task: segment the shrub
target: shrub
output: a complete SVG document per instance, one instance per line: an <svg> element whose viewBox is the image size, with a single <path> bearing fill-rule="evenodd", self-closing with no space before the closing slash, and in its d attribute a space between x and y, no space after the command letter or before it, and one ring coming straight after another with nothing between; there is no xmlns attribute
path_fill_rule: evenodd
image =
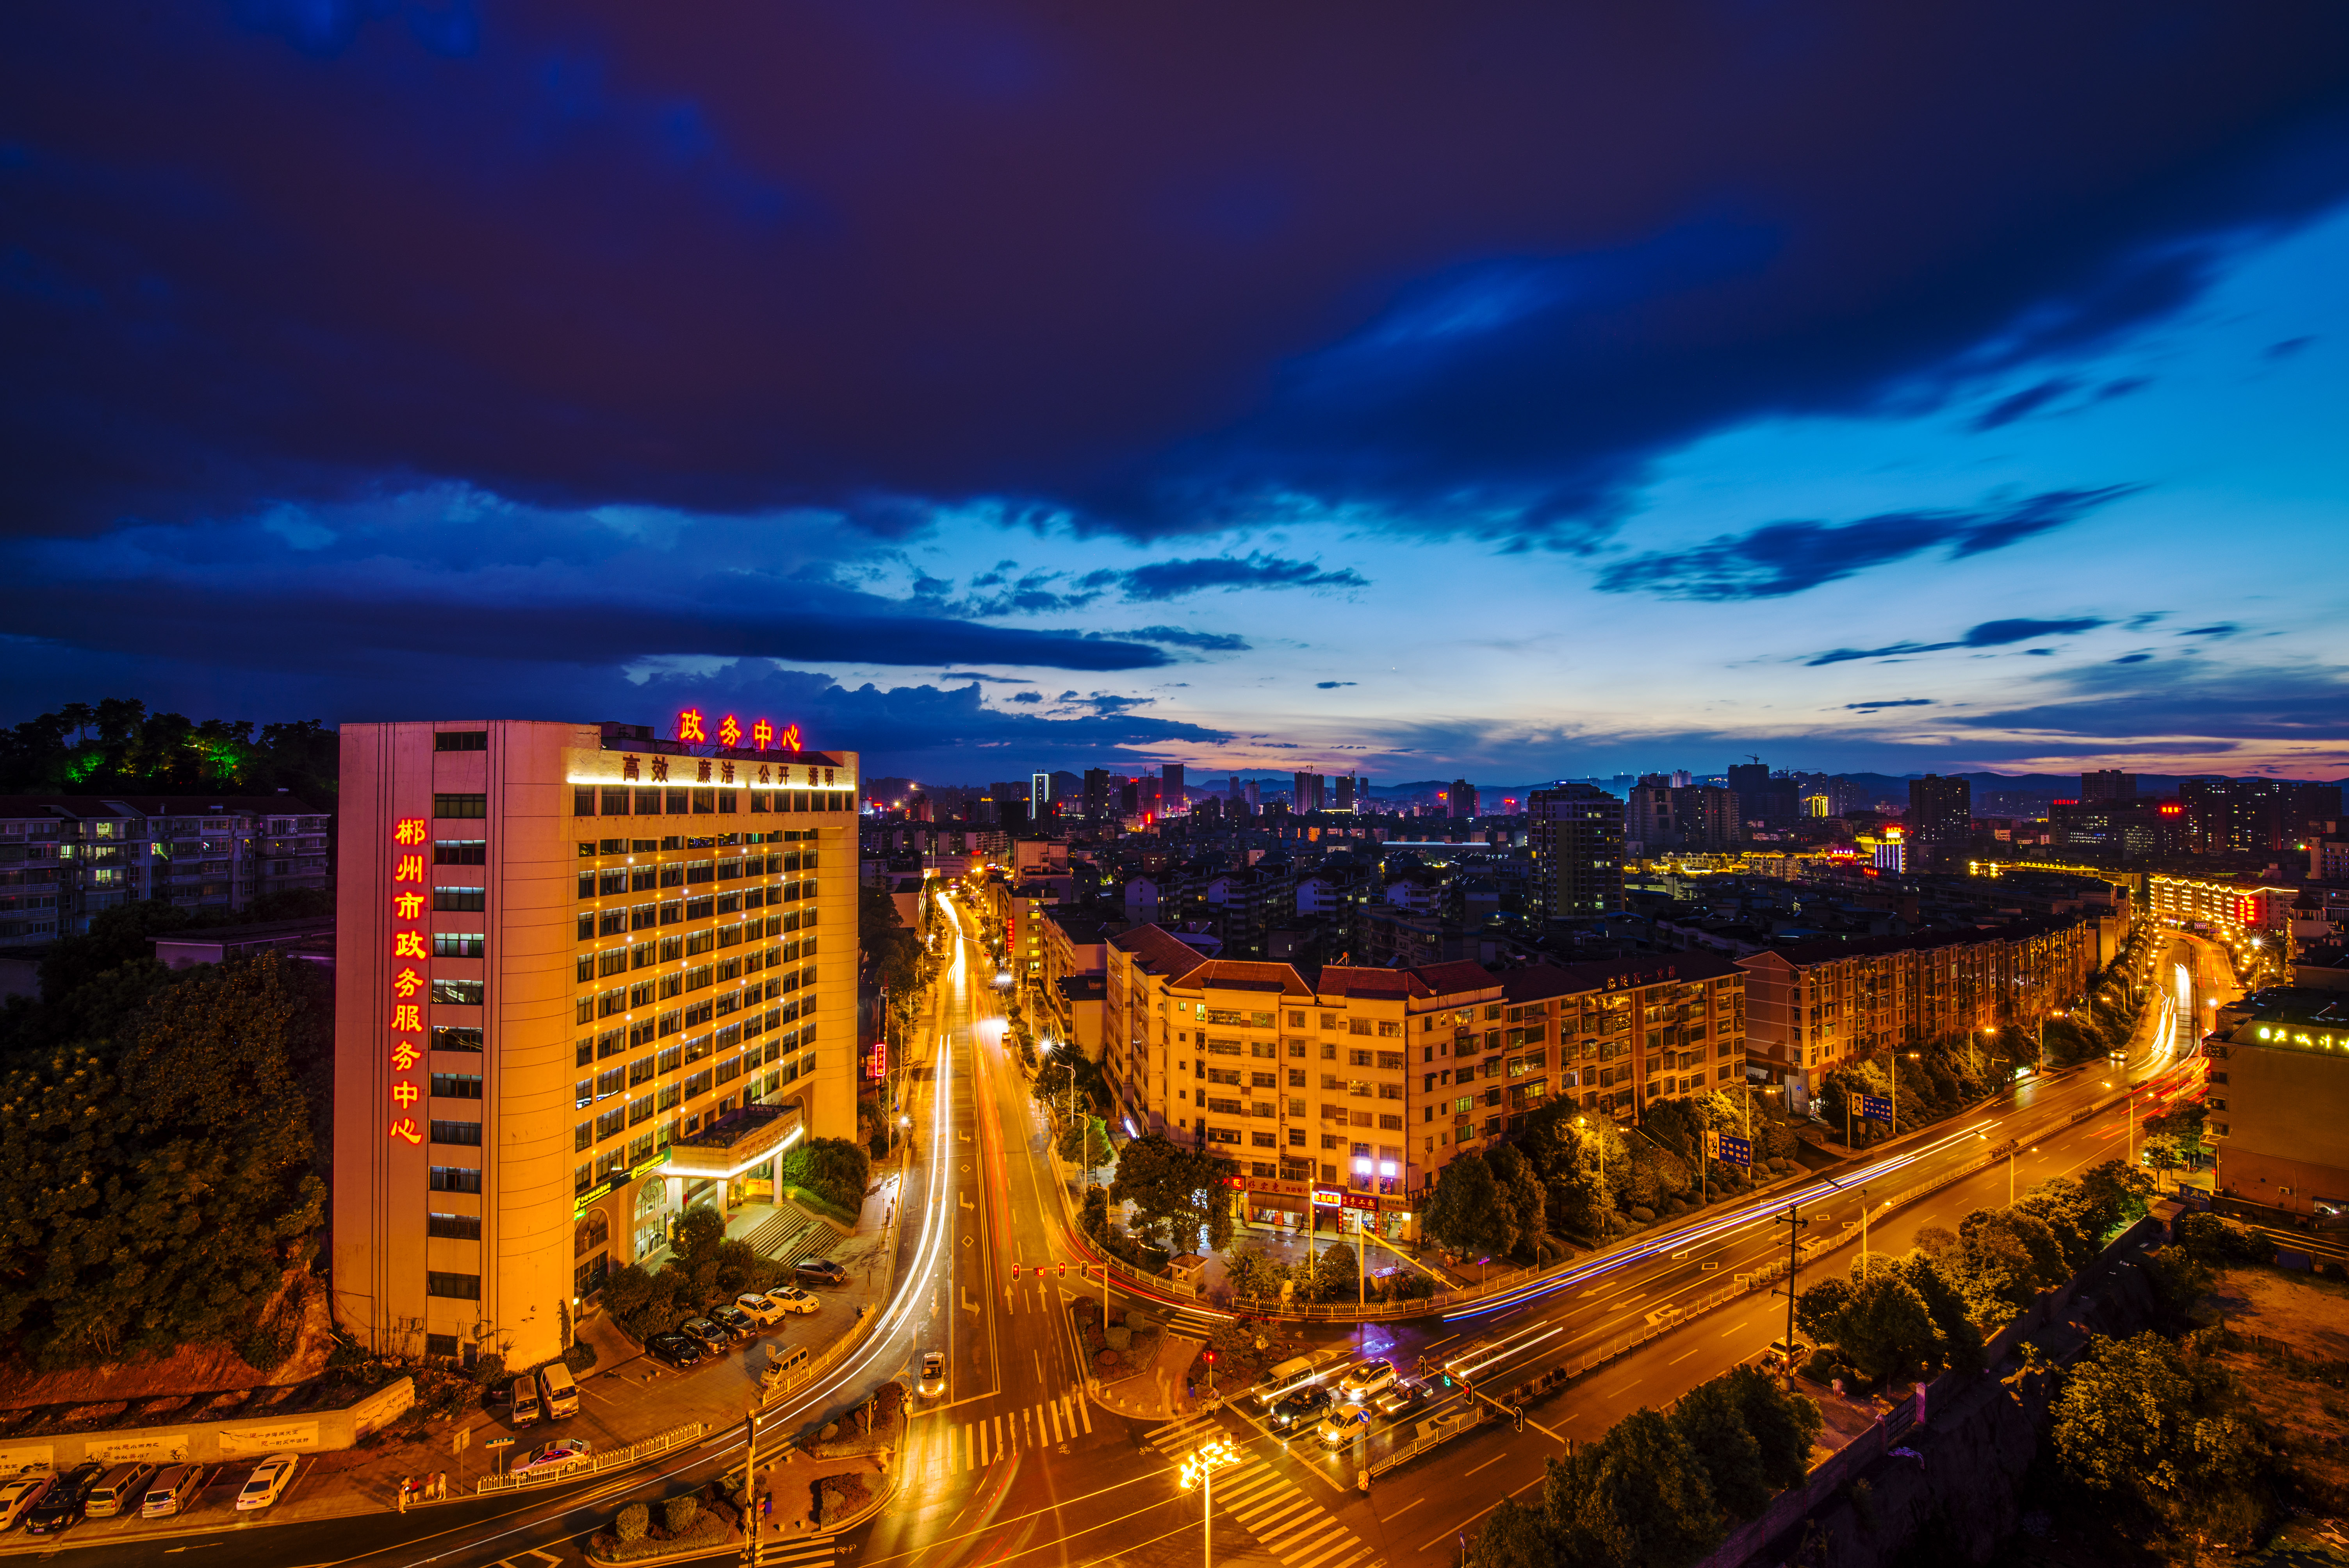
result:
<svg viewBox="0 0 2349 1568"><path fill-rule="evenodd" d="M698 1516L700 1506L698 1497L688 1494L667 1499L664 1504L663 1517L665 1529L672 1536L682 1535L691 1531Z"/></svg>
<svg viewBox="0 0 2349 1568"><path fill-rule="evenodd" d="M1104 1371L1108 1371L1115 1367L1121 1359L1119 1351L1113 1348L1103 1348L1097 1355L1095 1364Z"/></svg>
<svg viewBox="0 0 2349 1568"><path fill-rule="evenodd" d="M1133 1329L1123 1325L1110 1326L1104 1332L1104 1342L1110 1349L1121 1351L1130 1348L1132 1341Z"/></svg>
<svg viewBox="0 0 2349 1568"><path fill-rule="evenodd" d="M622 1544L629 1544L645 1538L649 1530L649 1510L646 1504L640 1502L628 1505L620 1511L615 1521L614 1534Z"/></svg>
<svg viewBox="0 0 2349 1568"><path fill-rule="evenodd" d="M1823 1346L1814 1350L1799 1369L1801 1376L1817 1383L1826 1383L1838 1375L1840 1364L1830 1347Z"/></svg>
<svg viewBox="0 0 2349 1568"><path fill-rule="evenodd" d="M1655 1211L1644 1206L1633 1206L1628 1212L1629 1217L1637 1223L1644 1225L1654 1222L1657 1217Z"/></svg>
<svg viewBox="0 0 2349 1568"><path fill-rule="evenodd" d="M564 1353L563 1362L568 1369L574 1373L583 1373L592 1368L597 1361L597 1352L592 1344L585 1340L575 1341Z"/></svg>

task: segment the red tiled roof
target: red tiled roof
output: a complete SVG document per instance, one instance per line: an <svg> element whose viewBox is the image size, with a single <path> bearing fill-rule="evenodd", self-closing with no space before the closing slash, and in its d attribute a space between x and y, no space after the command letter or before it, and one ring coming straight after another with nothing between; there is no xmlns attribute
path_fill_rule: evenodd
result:
<svg viewBox="0 0 2349 1568"><path fill-rule="evenodd" d="M1276 990L1285 995L1309 995L1313 994L1294 966L1284 963L1239 960L1214 959L1185 976L1186 985L1253 990Z"/></svg>
<svg viewBox="0 0 2349 1568"><path fill-rule="evenodd" d="M1412 971L1359 966L1327 965L1322 968L1316 983L1316 992L1326 996L1402 997L1416 998L1430 995L1424 984Z"/></svg>
<svg viewBox="0 0 2349 1568"><path fill-rule="evenodd" d="M1460 960L1417 967L1413 972L1433 995L1439 995L1490 989L1501 984L1501 979L1475 961Z"/></svg>
<svg viewBox="0 0 2349 1568"><path fill-rule="evenodd" d="M1209 960L1195 948L1183 943L1156 924L1144 924L1109 937L1109 944L1134 956L1152 974L1181 978Z"/></svg>

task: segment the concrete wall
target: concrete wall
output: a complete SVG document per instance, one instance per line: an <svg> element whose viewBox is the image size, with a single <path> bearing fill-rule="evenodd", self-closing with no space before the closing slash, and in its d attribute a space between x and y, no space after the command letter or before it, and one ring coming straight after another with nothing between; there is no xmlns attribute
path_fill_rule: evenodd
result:
<svg viewBox="0 0 2349 1568"><path fill-rule="evenodd" d="M89 1459L110 1463L139 1461L160 1465L188 1462L255 1461L274 1452L342 1450L392 1421L416 1403L413 1381L404 1377L342 1409L297 1412L274 1419L262 1418L27 1437L0 1446L0 1473L13 1474L26 1466L47 1466L61 1471Z"/></svg>

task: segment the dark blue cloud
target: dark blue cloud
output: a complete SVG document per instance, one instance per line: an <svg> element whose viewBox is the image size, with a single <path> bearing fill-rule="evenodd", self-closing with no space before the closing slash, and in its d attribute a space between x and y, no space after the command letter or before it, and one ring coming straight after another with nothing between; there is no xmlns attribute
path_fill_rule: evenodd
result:
<svg viewBox="0 0 2349 1568"><path fill-rule="evenodd" d="M1205 652L1242 652L1250 649L1250 644L1242 636L1231 634L1206 633L1174 626L1154 625L1131 630L1116 634L1133 640L1188 648Z"/></svg>
<svg viewBox="0 0 2349 1568"><path fill-rule="evenodd" d="M458 479L534 504L751 514L820 504L893 539L980 498L1010 521L1163 534L1343 510L1372 525L1585 549L1661 453L1750 418L1974 398L1988 380L2055 382L2076 356L2194 300L2232 247L2323 211L2348 189L2349 19L2337 7L2211 8L2187 17L2120 4L1893 13L1849 0L1811 14L1797 42L1766 8L1712 15L1701 52L1669 12L1519 7L1464 24L1395 5L1348 15L1340 70L1320 15L1075 14L1030 3L758 8L685 24L641 5L397 5L361 0L256 0L235 7L39 6L16 20L0 69L11 263L0 302L0 527L57 533L371 492L390 479Z"/></svg>
<svg viewBox="0 0 2349 1568"><path fill-rule="evenodd" d="M1326 680L1316 683L1317 689L1328 690L1355 686L1359 683L1349 681Z"/></svg>
<svg viewBox="0 0 2349 1568"><path fill-rule="evenodd" d="M2087 749L2112 740L2151 752L2174 737L2189 750L2223 750L2262 740L2337 746L2349 741L2349 668L2311 664L2230 668L2203 662L2168 661L2158 670L2145 669L2141 660L2116 660L2048 672L2020 688L2025 699L2015 706L1951 716L1945 722L1974 728L2026 732L2055 744L2078 743Z"/></svg>
<svg viewBox="0 0 2349 1568"><path fill-rule="evenodd" d="M2228 637L2232 635L2240 629L2233 624L2216 624L2208 625L2182 630L2176 634L2184 637Z"/></svg>
<svg viewBox="0 0 2349 1568"><path fill-rule="evenodd" d="M1130 601L1165 601L1210 591L1285 588L1320 590L1350 590L1369 587L1368 580L1352 568L1323 569L1319 564L1252 552L1244 559L1226 556L1172 560L1154 562L1119 573L1124 598Z"/></svg>
<svg viewBox="0 0 2349 1568"><path fill-rule="evenodd" d="M2098 618L2078 617L2054 620L2008 618L1979 624L1957 639L1934 643L1904 642L1871 649L1837 648L1806 659L1807 665L1819 666L1862 659L1879 658L1961 648L1998 647L2048 635L2074 634L2100 627L2109 623ZM2028 653L2047 654L2054 650L2032 648Z"/></svg>
<svg viewBox="0 0 2349 1568"><path fill-rule="evenodd" d="M1604 591L1701 600L1744 600L1788 595L1939 548L1953 560L1997 550L2075 521L2098 508L2136 491L2134 485L2043 492L2015 504L1966 511L1917 510L1885 513L1841 525L1810 520L1768 523L1742 535L1723 535L1687 550L1648 552L1611 563L1599 573L1596 584Z"/></svg>
<svg viewBox="0 0 2349 1568"><path fill-rule="evenodd" d="M2020 419L2049 402L2075 389L2078 384L2073 377L2058 377L2021 390L1998 400L1971 421L1971 428L1979 432L1993 429Z"/></svg>
<svg viewBox="0 0 2349 1568"><path fill-rule="evenodd" d="M1873 711L1889 708L1934 706L1934 699L1918 698L1890 699L1845 705L1847 711Z"/></svg>

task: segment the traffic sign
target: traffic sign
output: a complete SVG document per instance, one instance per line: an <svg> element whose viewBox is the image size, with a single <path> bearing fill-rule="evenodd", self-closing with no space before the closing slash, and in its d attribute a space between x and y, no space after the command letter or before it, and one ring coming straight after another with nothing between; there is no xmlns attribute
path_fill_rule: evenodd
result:
<svg viewBox="0 0 2349 1568"><path fill-rule="evenodd" d="M1888 1098L1864 1093L1860 1098L1861 1114L1864 1118L1887 1121L1893 1120L1893 1105Z"/></svg>
<svg viewBox="0 0 2349 1568"><path fill-rule="evenodd" d="M1753 1161L1753 1147L1750 1140L1727 1134L1716 1134L1718 1147L1713 1156L1722 1162L1744 1168L1750 1168Z"/></svg>

